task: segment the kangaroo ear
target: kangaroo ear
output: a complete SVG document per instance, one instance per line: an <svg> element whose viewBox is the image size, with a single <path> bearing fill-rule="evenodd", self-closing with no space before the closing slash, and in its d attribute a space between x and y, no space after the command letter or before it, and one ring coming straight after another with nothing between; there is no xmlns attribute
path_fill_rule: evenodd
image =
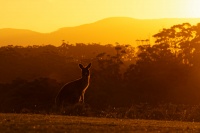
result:
<svg viewBox="0 0 200 133"><path fill-rule="evenodd" d="M82 64L79 64L79 66L81 69L85 69L84 68Z"/></svg>
<svg viewBox="0 0 200 133"><path fill-rule="evenodd" d="M89 69L91 67L91 63L85 68Z"/></svg>

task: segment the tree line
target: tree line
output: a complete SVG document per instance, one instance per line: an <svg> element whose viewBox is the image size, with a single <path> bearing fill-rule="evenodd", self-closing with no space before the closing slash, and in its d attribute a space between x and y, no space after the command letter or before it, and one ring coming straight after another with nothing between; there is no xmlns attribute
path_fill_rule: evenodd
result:
<svg viewBox="0 0 200 133"><path fill-rule="evenodd" d="M0 112L19 112L26 109L38 111L45 110L51 110L54 104L54 99L61 86L68 82L80 77L81 73L78 67L79 63L87 64L92 61L91 74L91 83L85 95L85 102L94 108L102 109L109 106L118 107L130 106L134 104L147 103L154 105L164 103L187 104L199 104L200 98L200 49L200 24L194 25L187 23L175 25L167 29L163 29L158 33L154 35L155 44L142 45L135 47L128 44L110 44L106 45L94 44L85 44L81 43L73 44L66 43L64 40L60 46L46 45L38 45L25 47L12 45L0 47L0 107Z"/></svg>

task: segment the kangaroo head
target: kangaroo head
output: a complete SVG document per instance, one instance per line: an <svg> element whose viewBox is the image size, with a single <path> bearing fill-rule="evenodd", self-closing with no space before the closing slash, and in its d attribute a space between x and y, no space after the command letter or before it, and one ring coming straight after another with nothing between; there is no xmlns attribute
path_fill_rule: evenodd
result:
<svg viewBox="0 0 200 133"><path fill-rule="evenodd" d="M79 66L82 70L82 77L88 77L90 75L89 68L91 67L91 63L86 67L85 67L81 64L79 64Z"/></svg>

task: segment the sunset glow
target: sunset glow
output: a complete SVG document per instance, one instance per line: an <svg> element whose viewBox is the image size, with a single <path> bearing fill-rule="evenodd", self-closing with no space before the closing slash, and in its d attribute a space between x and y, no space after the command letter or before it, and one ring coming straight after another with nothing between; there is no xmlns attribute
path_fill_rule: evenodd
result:
<svg viewBox="0 0 200 133"><path fill-rule="evenodd" d="M200 7L199 9L200 1L198 0L193 0L193 2L187 1L185 4L185 12L184 13L186 14L186 18L188 16L195 18L200 18Z"/></svg>
<svg viewBox="0 0 200 133"><path fill-rule="evenodd" d="M76 26L79 25L94 22L103 19L103 18L120 16L129 17L140 19L170 18L200 18L200 7L199 9L200 1L198 0L136 0L100 0L96 1L92 0L34 0L7 0L5 1L1 0L0 17L1 22L0 24L0 28L9 28L28 29L41 32L50 32L62 27Z"/></svg>

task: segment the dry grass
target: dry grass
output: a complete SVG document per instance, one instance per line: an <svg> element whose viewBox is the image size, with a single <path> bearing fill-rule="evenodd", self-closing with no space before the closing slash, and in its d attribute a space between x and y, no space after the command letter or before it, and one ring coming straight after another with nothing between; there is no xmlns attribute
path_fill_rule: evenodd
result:
<svg viewBox="0 0 200 133"><path fill-rule="evenodd" d="M146 120L128 119L121 119L103 118L87 117L71 116L51 115L29 114L0 114L0 132L14 132L18 133L25 132L49 132L47 133L56 132L93 132L123 132L121 131L130 132L185 132L200 132L200 123L196 122L191 122L169 121Z"/></svg>

